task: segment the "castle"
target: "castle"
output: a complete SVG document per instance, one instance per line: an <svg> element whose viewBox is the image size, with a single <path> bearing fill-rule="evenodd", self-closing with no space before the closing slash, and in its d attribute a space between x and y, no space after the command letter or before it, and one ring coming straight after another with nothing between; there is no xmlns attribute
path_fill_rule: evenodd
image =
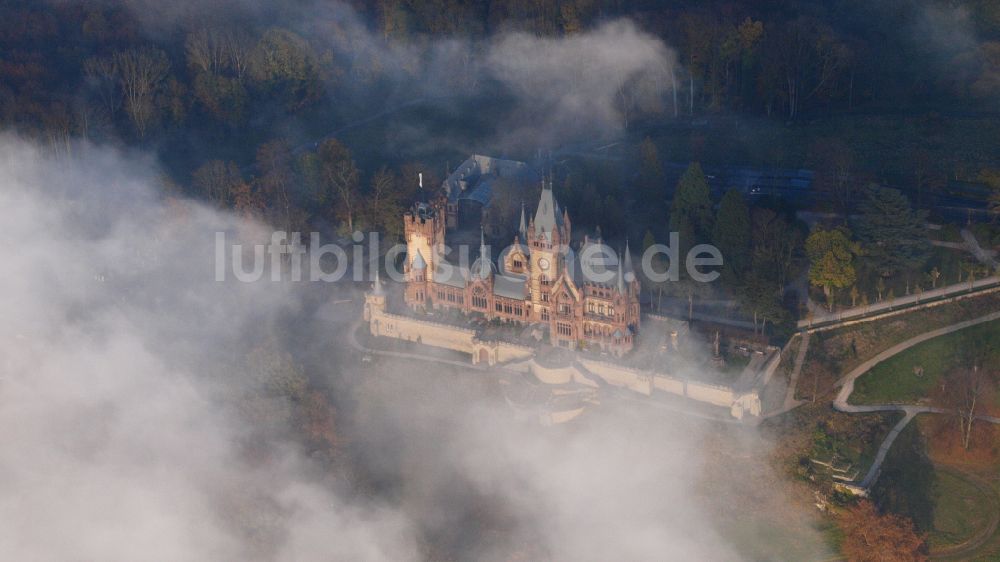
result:
<svg viewBox="0 0 1000 562"><path fill-rule="evenodd" d="M454 309L467 314L478 313L491 320L528 325L538 325L547 330L549 343L556 347L604 352L620 357L633 348L640 324L639 285L627 244L622 259L618 260L599 238L585 237L577 252L571 249L572 234L570 217L554 197L551 184L544 182L535 212L528 219L522 204L519 226L510 246L494 259L482 233L477 257L471 266L446 260L446 230L455 224L454 191L449 189L450 177L442 194L416 203L403 215L407 252L404 272L406 277L405 304L415 311Z"/></svg>
<svg viewBox="0 0 1000 562"><path fill-rule="evenodd" d="M541 393L533 386L526 387L538 404L505 393L508 402L520 409L537 407L541 421L556 423L570 420L596 401L599 389L612 386L650 397L671 395L727 409L732 417L759 416L762 410L761 395L781 360L775 348L753 359L736 380L726 385L694 379L682 372L670 372L670 362L658 361L647 368L599 356L621 357L636 348L640 325L639 288L627 243L620 261L599 238L586 236L573 245L570 216L554 197L551 184L544 182L533 215L523 207L511 244L494 258L483 229L479 231L477 257L469 266L469 246L458 248L458 260L450 260L445 238L460 239L489 211L494 188L502 188L504 178L533 181L520 163L474 155L446 180L440 191L430 197L425 192L403 216L406 245L404 302L409 311L390 311L388 296L376 273L372 290L365 293L363 317L369 335L467 354L474 366L530 375L550 391ZM687 322L650 314L646 319L646 333L637 353L661 354L676 349L690 329ZM491 325L448 321L439 313L447 311L487 319ZM599 353L554 352L536 345L544 338L555 347ZM507 332L504 326L524 328Z"/></svg>

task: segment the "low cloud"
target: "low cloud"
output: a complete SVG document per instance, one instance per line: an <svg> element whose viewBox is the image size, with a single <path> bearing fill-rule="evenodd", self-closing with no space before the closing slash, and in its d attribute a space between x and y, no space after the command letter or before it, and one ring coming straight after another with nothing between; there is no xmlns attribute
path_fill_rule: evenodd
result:
<svg viewBox="0 0 1000 562"><path fill-rule="evenodd" d="M250 242L267 240L268 229L191 202L165 198L156 191L156 164L140 155L77 145L74 159L54 159L11 137L0 138L0 198L12 247L0 290L0 437L6 445L0 453L0 516L8 523L0 532L0 558L12 560L403 560L468 558L480 560L753 559L727 530L746 513L771 517L772 509L789 511L786 521L809 521L809 516L785 501L785 484L766 467L766 448L752 430L679 417L642 401L610 396L571 424L548 428L514 415L496 381L479 371L381 357L364 367L344 342L332 340L333 325L353 322L357 308L330 306L328 284L214 282L214 233L222 229ZM338 414L338 432L350 460L329 473L290 438L273 438L264 454L247 445L261 429L239 399L254 377L238 367L251 344L275 328L293 333L293 350L321 377L328 377L345 408ZM795 530L806 556L825 552L815 531Z"/></svg>
<svg viewBox="0 0 1000 562"><path fill-rule="evenodd" d="M505 140L516 144L529 143L544 146L568 140L622 131L630 112L657 107L670 84L670 72L676 64L676 56L661 40L641 31L628 19L604 24L588 32L559 38L544 38L518 32L501 35L490 46L486 60L492 74L516 95L517 104L512 114L513 127L500 133Z"/></svg>
<svg viewBox="0 0 1000 562"><path fill-rule="evenodd" d="M255 326L297 305L288 287L213 283L210 239L215 230L241 228L235 218L189 203L163 201L153 187L155 170L148 160L92 147L78 146L79 160L54 160L9 136L0 139L0 203L5 210L5 230L15 243L0 281L0 436L5 445L0 454L0 517L7 523L0 532L0 558L11 560L157 560L316 559L413 560L410 524L393 511L344 501L309 473L308 462L292 445L278 446L269 462L248 462L240 442L253 430L222 396L240 392L246 383L232 369L232 357L242 355Z"/></svg>
<svg viewBox="0 0 1000 562"><path fill-rule="evenodd" d="M307 38L318 56L334 65L327 84L341 106L347 101L365 108L365 114L356 115L358 122L379 114L371 103L378 99L389 112L414 100L466 125L453 132L442 131L438 120L419 120L415 123L391 123L388 150L419 151L441 147L462 151L485 150L526 153L581 141L616 137L638 113L664 110L672 73L678 65L676 53L657 37L642 30L630 19L608 21L574 34L546 37L509 28L487 35L466 34L460 30L453 36L428 36L415 29L408 38L386 36L347 3L303 1L277 7L248 0L222 0L169 3L129 0L126 4L151 36L158 38L204 26L235 25L265 29L272 26L286 27Z"/></svg>

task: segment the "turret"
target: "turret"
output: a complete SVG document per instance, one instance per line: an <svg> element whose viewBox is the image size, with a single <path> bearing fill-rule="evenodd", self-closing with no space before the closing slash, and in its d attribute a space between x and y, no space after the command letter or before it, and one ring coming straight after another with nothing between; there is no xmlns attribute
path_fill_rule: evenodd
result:
<svg viewBox="0 0 1000 562"><path fill-rule="evenodd" d="M519 226L517 234L522 241L527 241L527 232L528 228L526 223L525 210L524 202L522 200L521 205L521 209Z"/></svg>
<svg viewBox="0 0 1000 562"><path fill-rule="evenodd" d="M493 266L489 252L489 249L485 243L485 238L483 229L481 227L481 242L479 256L478 258L471 268L471 273L481 279L489 279L493 273Z"/></svg>
<svg viewBox="0 0 1000 562"><path fill-rule="evenodd" d="M386 297L385 292L381 284L378 271L376 268L374 281L370 291L366 292L364 310L363 316L366 321L370 321L375 316L385 312L386 304Z"/></svg>

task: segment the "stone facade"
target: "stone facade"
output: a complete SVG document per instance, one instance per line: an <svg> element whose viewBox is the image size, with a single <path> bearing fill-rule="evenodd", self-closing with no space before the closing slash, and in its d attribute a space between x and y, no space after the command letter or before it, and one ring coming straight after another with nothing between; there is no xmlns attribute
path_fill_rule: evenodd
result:
<svg viewBox="0 0 1000 562"><path fill-rule="evenodd" d="M618 364L579 356L569 362L552 365L544 364L537 360L534 348L509 342L479 340L475 330L387 312L385 295L376 277L375 287L365 295L364 318L368 325L371 335L409 341L468 354L473 364L494 366L502 365L505 369L530 373L541 383L555 387L574 385L596 389L603 385L620 387L642 395L651 396L657 391L716 406L728 408L731 416L738 419L761 415L761 392L780 360L780 354L773 353L762 377L756 377L747 387L718 385L673 376L664 372L635 369ZM579 414L578 408L558 415L571 417Z"/></svg>
<svg viewBox="0 0 1000 562"><path fill-rule="evenodd" d="M364 319L369 325L369 332L372 336L392 338L460 352L470 355L472 363L492 366L534 356L534 348L510 342L480 340L472 329L391 313L386 310L386 297L377 280L374 289L365 294Z"/></svg>
<svg viewBox="0 0 1000 562"><path fill-rule="evenodd" d="M620 356L631 350L640 324L639 301L639 283L635 275L627 245L622 259L618 261L600 239L585 238L575 253L571 248L572 231L569 213L560 207L552 192L551 184L543 185L536 211L527 221L523 207L519 227L511 245L494 261L482 235L478 256L470 267L452 263L445 259L449 199L446 195L416 203L403 217L407 249L405 303L414 310L456 309L468 314L477 312L486 318L521 324L538 324L547 328L551 345L569 349L588 348Z"/></svg>

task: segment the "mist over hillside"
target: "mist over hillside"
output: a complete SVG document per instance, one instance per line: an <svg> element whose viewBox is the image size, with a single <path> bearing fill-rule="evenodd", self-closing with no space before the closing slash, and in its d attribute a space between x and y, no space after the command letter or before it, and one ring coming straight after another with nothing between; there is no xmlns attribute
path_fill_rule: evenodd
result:
<svg viewBox="0 0 1000 562"><path fill-rule="evenodd" d="M2 290L0 417L7 446L0 467L6 477L0 550L7 559L55 560L81 556L108 560L293 559L396 560L467 556L482 560L650 558L751 559L720 532L719 505L737 502L745 485L775 497L783 484L770 470L727 474L703 490L706 436L720 430L665 413L609 410L578 426L543 428L515 417L486 375L424 364L381 363L364 366L343 340L353 319L319 295L319 314L310 314L317 288L291 282L215 282L212 241L219 230L248 242L263 239L264 225L159 192L156 162L141 155L79 144L70 159L53 159L29 143L7 135L0 146L4 168L0 194L11 236L21 241L10 256ZM326 387L341 405L335 418L308 418L336 434L331 448L318 447L313 432L299 424L308 392L295 385ZM721 430L753 451L762 445L760 437L736 427ZM822 550L818 536L800 548ZM296 377L304 365L311 377Z"/></svg>

